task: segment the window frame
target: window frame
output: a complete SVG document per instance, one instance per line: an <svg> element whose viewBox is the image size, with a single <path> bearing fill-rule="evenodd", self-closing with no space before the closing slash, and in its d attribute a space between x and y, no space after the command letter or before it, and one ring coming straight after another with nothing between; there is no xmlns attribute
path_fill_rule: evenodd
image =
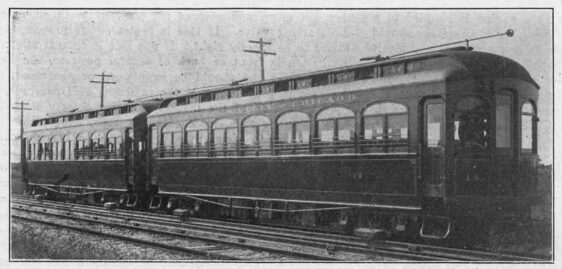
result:
<svg viewBox="0 0 562 269"><path fill-rule="evenodd" d="M494 114L495 125L494 123L494 146L498 153L505 154L511 154L513 151L515 141L514 136L514 126L513 121L515 113L515 106L516 96L513 90L509 89L501 89L495 93L494 100L495 109ZM498 119L499 108L498 104L499 100L497 99L501 96L508 97L509 103L509 108L507 112L509 119L507 122L507 137L509 140L507 146L499 147L498 143L499 141L498 136L500 133L499 125L501 122L505 122L505 119Z"/></svg>
<svg viewBox="0 0 562 269"><path fill-rule="evenodd" d="M530 99L524 99L521 103L520 110L519 108L520 114L520 120L521 124L519 130L520 134L520 138L519 148L522 155L533 155L537 154L537 150L538 146L537 141L537 121L538 121L536 104L535 104L534 100ZM531 149L523 148L523 119L526 115L531 117ZM525 112L524 113L523 109L526 104L529 104L533 110L533 113Z"/></svg>
<svg viewBox="0 0 562 269"><path fill-rule="evenodd" d="M209 155L207 153L209 145L209 125L205 122L201 120L194 120L185 125L184 129L183 146L183 157L205 157ZM195 135L196 145L190 145L188 140L190 133L194 133ZM201 144L200 137L202 136L201 131L206 133L204 136L206 137L205 144ZM189 127L196 124L204 124L199 128L195 128L191 130L188 130Z"/></svg>
<svg viewBox="0 0 562 269"><path fill-rule="evenodd" d="M494 132L495 126L492 126L492 117L496 117L491 114L496 113L492 108L492 103L496 100L490 100L491 96L471 95L464 96L460 96L454 103L452 108L454 117L452 117L453 130L453 134L451 138L456 152L483 152L492 150L492 143L495 139L495 130ZM484 125L485 136L483 138L486 145L480 148L474 147L468 148L464 146L460 138L461 133L460 118L459 119L459 126L456 127L457 115L463 115L467 112L469 112L473 115L477 113L487 115L484 119L488 121ZM484 108L477 111L472 108L471 110L461 109L458 106L464 101L470 99L470 98L480 100ZM457 135L460 139L457 140Z"/></svg>
<svg viewBox="0 0 562 269"><path fill-rule="evenodd" d="M107 137L107 133L103 131L95 131L97 132L93 132L90 136L90 158L93 159L105 159L106 153ZM93 147L96 146L96 148Z"/></svg>
<svg viewBox="0 0 562 269"><path fill-rule="evenodd" d="M410 121L410 110L407 104L404 103L397 100L384 100L371 103L365 106L361 114L361 126L359 136L360 153L368 153L372 152L379 153L404 153L409 151L411 134ZM391 119L390 117L405 116L405 121L404 121L407 130L405 139L401 137L395 138L391 138L388 132ZM367 119L371 119L370 118L382 120L382 139L377 139L377 134L372 134L370 139L365 138L365 133L367 125ZM367 111L376 106L392 105L401 106L399 107L405 111L380 112L376 113L370 113ZM395 145L391 143L397 141L400 141Z"/></svg>
<svg viewBox="0 0 562 269"><path fill-rule="evenodd" d="M351 153L355 152L355 145L357 138L357 127L356 120L357 114L350 108L343 106L329 106L318 111L315 118L315 132L313 144L315 151L315 153L320 154L335 153L339 154L344 153ZM352 132L349 140L340 140L339 135L341 122L345 120L351 120L353 125ZM333 125L332 141L323 141L320 132L320 126L322 122L332 123ZM333 109L341 109L352 113L349 115L338 117L332 117L319 119L323 114Z"/></svg>
<svg viewBox="0 0 562 269"><path fill-rule="evenodd" d="M182 149L183 143L182 144L183 139L182 135L183 131L181 124L172 122L167 124L163 125L160 131L160 157L164 158L169 157L180 157ZM170 139L171 144L167 146L166 142L167 134L171 134ZM169 131L165 128L170 128L170 126L175 126L178 131ZM179 140L176 140L175 134L176 136L179 132ZM179 141L179 146L174 143L175 141Z"/></svg>
<svg viewBox="0 0 562 269"><path fill-rule="evenodd" d="M241 141L241 151L242 155L270 155L272 136L272 126L270 118L264 115L250 115L243 120L241 126L241 136L240 134ZM250 128L254 128L253 132L254 140L255 144L247 144L246 135ZM269 134L267 141L262 141L261 136L261 130L259 129L264 129L264 127L268 130ZM258 119L259 123L253 124L248 122L254 119Z"/></svg>
<svg viewBox="0 0 562 269"><path fill-rule="evenodd" d="M37 136L32 137L34 138L29 139L30 150L31 150L30 156L29 160L33 161L37 161L38 159L38 151L41 137Z"/></svg>
<svg viewBox="0 0 562 269"><path fill-rule="evenodd" d="M87 132L81 132L83 133L79 133L76 135L75 144L75 158L78 160L90 159L91 154L90 153L90 134Z"/></svg>
<svg viewBox="0 0 562 269"><path fill-rule="evenodd" d="M39 143L40 144L39 148L41 152L39 160L44 161L48 161L52 160L52 138L54 137L48 136L44 136L40 138Z"/></svg>
<svg viewBox="0 0 562 269"><path fill-rule="evenodd" d="M106 137L107 142L106 143L106 158L109 159L123 159L124 140L123 136L124 136L123 132L117 129L112 129L107 132ZM111 149L110 145L113 145L113 149ZM120 136L116 136L117 132ZM119 141L120 145L118 143Z"/></svg>
<svg viewBox="0 0 562 269"><path fill-rule="evenodd" d="M63 145L64 151L64 160L73 160L76 158L75 156L76 136L72 134L66 134L62 139L64 146Z"/></svg>
<svg viewBox="0 0 562 269"><path fill-rule="evenodd" d="M310 115L304 112L296 110L292 110L290 111L285 111L279 114L275 121L275 128L274 141L273 143L276 154L283 155L307 154L310 153L310 147L312 138L311 135L311 129L312 123ZM297 130L297 126L303 124L307 124L308 135L305 142L298 142L296 138L298 133ZM285 140L281 140L280 135L281 126L289 126L290 130L290 137L289 141ZM286 122L280 122L284 116L290 115L291 114L299 115L307 118L305 119L293 120Z"/></svg>
<svg viewBox="0 0 562 269"><path fill-rule="evenodd" d="M238 151L238 147L239 135L238 130L239 124L235 119L229 118L221 118L215 120L211 126L211 156L236 156ZM234 130L236 134L236 138L234 143L228 143L228 133L230 129L230 131ZM218 144L215 138L218 129L222 134L222 141ZM217 127L215 126L223 121L229 121L235 124L231 125ZM234 147L231 146L234 144Z"/></svg>
<svg viewBox="0 0 562 269"><path fill-rule="evenodd" d="M62 139L60 136L56 135L51 138L51 160L61 160Z"/></svg>

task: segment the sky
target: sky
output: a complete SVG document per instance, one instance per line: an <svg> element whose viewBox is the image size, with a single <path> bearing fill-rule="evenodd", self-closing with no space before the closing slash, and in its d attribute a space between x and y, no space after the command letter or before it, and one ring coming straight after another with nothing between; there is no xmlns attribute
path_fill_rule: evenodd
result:
<svg viewBox="0 0 562 269"><path fill-rule="evenodd" d="M505 32L508 28L516 31L513 37L500 37L471 42L475 50L490 52L510 58L522 64L540 86L538 107L539 125L539 154L543 163L552 164L552 89L552 19L551 10L317 10L11 10L10 32L10 96L12 104L23 100L33 109L26 112L24 127L30 126L31 119L75 108L87 108L100 107L100 85L89 82L100 78L93 75L104 72L111 75L115 85L106 85L104 101L106 105L119 103L123 100L180 90L187 93L191 88L228 83L245 77L252 81L260 79L259 57L255 54L245 53L244 49L258 49L257 45L247 42L261 38L272 43L265 49L278 55L265 58L265 77L270 78L359 63L359 58L377 55L389 55L434 45ZM19 111L11 114L11 160L19 160Z"/></svg>

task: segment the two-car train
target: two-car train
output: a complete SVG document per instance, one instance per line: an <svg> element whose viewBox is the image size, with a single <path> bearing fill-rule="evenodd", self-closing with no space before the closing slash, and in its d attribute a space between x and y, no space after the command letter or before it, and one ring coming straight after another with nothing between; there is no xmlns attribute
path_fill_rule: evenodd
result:
<svg viewBox="0 0 562 269"><path fill-rule="evenodd" d="M25 135L27 166L25 177L30 192L55 197L73 197L101 204L108 201L119 201L122 206L163 210L270 223L372 234L383 230L395 235L416 235L428 238L446 238L453 230L471 234L504 216L526 215L536 196L537 172L537 112L538 85L521 65L505 57L464 48L456 48L257 82L198 90L157 101L148 101L90 110L82 110L35 120Z"/></svg>

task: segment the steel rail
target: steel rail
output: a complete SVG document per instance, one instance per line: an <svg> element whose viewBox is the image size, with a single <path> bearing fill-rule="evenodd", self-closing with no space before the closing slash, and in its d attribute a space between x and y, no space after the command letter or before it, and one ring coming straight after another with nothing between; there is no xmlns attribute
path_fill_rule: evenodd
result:
<svg viewBox="0 0 562 269"><path fill-rule="evenodd" d="M183 228L197 229L212 232L239 236L241 235L258 239L304 245L312 247L318 247L322 244L326 247L331 247L335 250L382 256L399 259L427 260L438 261L529 261L534 262L546 260L542 258L509 254L449 248L390 241L377 241L375 245L360 241L359 237L286 229L240 223L225 222L213 220L197 219L191 219L187 222L183 222L171 216L154 213L114 210L110 212L96 207L73 204L60 203L56 205L65 210L82 207L88 210L100 211L107 216L120 216L131 220L136 217L138 221L145 221L150 220L162 225L179 225Z"/></svg>
<svg viewBox="0 0 562 269"><path fill-rule="evenodd" d="M75 231L89 234L101 237L105 237L115 239L126 242L134 243L176 252L187 253L212 259L219 260L238 260L238 258L234 257L217 254L212 253L191 248L171 245L169 245L152 241L144 240L121 235L106 233L89 229L83 228L76 226L57 223L16 215L10 216L15 219L20 220L37 223L44 225L56 227Z"/></svg>
<svg viewBox="0 0 562 269"><path fill-rule="evenodd" d="M175 228L174 231L168 231L157 228L164 228L160 225L152 228L141 227L141 224L130 219L128 220L119 220L127 223L127 224L113 222L120 219L114 219L114 221L104 221L100 216L91 215L90 218L82 216L76 216L77 212L62 212L62 214L58 213L48 212L46 209L34 210L30 208L16 207L12 210L17 210L46 215L54 217L63 218L74 220L86 221L92 223L120 228L152 233L167 236L195 240L224 245L257 251L285 255L291 257L296 257L308 260L324 260L322 261L339 260L332 257L326 256L321 256L313 254L260 246L250 245L243 243L239 243L246 241L242 238L239 238L237 242L223 240L200 236L188 235L185 230ZM236 257L230 258L225 258L230 256L219 257L220 260L236 260Z"/></svg>
<svg viewBox="0 0 562 269"><path fill-rule="evenodd" d="M326 234L322 234L318 233L317 236L303 235L294 230L288 230L288 233L260 231L261 226L254 226L250 228L243 229L232 227L230 222L223 222L222 225L210 225L202 219L198 219L198 224L186 222L181 222L176 218L170 217L163 219L156 220L147 218L146 216L134 215L134 212L120 216L130 225L135 225L148 224L149 221L161 226L171 226L175 229L186 229L204 231L208 233L226 235L238 237L243 237L242 240L249 238L259 240L303 246L319 249L327 254L326 256L320 256L327 260L338 260L330 255L328 249L332 249L340 253L344 252L369 256L373 256L401 260L437 261L468 260L455 257L443 257L434 254L430 256L422 253L413 253L407 250L403 250L377 247L373 249L368 244L361 242L356 242L356 237L352 241L334 240L326 239ZM110 217L117 217L119 212L103 210L96 210L97 213ZM62 205L56 205L62 210L75 210L79 208L74 206ZM52 206L45 203L37 205L44 206ZM90 215L94 211L89 211ZM244 246L248 247L250 245L246 244Z"/></svg>

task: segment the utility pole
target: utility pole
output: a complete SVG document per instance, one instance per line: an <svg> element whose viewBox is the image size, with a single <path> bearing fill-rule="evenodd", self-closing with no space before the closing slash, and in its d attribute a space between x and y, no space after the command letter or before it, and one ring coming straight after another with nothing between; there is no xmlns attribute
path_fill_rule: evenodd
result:
<svg viewBox="0 0 562 269"><path fill-rule="evenodd" d="M270 52L265 52L264 49L264 45L270 45L273 43L269 42L263 41L263 38L260 38L259 41L249 40L250 43L255 43L260 44L260 49L259 51L253 50L244 50L244 52L261 54L260 55L261 69L261 80L265 80L264 69L264 55L276 55L276 53Z"/></svg>
<svg viewBox="0 0 562 269"><path fill-rule="evenodd" d="M107 75L102 72L102 74L101 75L97 74L94 75L97 76L101 76L101 81L89 81L92 83L100 83L101 85L101 107L103 107L104 93L104 84L116 84L116 82L111 82L105 81L105 77L112 77L112 75Z"/></svg>
<svg viewBox="0 0 562 269"><path fill-rule="evenodd" d="M31 108L27 108L23 106L29 105L29 103L25 103L22 101L14 103L17 105L19 105L19 107L12 107L12 109L20 110L21 114L20 115L20 157L21 173L22 179L26 187L26 192L28 184L27 179L27 165L25 153L26 149L26 144L24 140L23 134L24 128L24 119L23 114L24 116L24 110L31 110Z"/></svg>

